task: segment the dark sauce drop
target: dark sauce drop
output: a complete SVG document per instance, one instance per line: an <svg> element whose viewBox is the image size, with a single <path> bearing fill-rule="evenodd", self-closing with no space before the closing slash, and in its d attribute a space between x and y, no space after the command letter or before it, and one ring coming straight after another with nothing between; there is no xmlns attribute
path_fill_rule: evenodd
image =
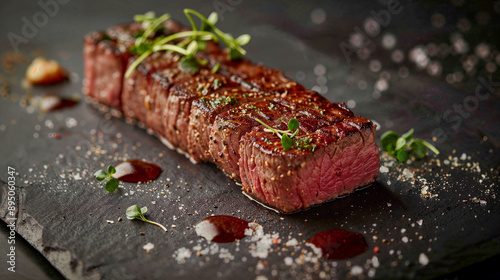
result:
<svg viewBox="0 0 500 280"><path fill-rule="evenodd" d="M227 243L244 238L245 236L245 230L249 228L249 224L247 221L231 216L219 215L215 216L208 217L204 219L196 225L196 233L209 241L220 243Z"/></svg>
<svg viewBox="0 0 500 280"><path fill-rule="evenodd" d="M321 232L315 235L306 242L308 242L321 249L323 258L331 260L338 260L347 259L362 253L369 248L364 238L361 234L339 229L334 229Z"/></svg>
<svg viewBox="0 0 500 280"><path fill-rule="evenodd" d="M76 105L78 102L77 100L62 98L56 95L48 94L42 97L40 105L40 110L43 112L53 111L60 110L66 108L70 108Z"/></svg>
<svg viewBox="0 0 500 280"><path fill-rule="evenodd" d="M158 165L140 160L132 159L119 164L115 167L116 173L112 176L121 181L128 182L136 183L141 182L147 182L155 179L161 174L162 170Z"/></svg>

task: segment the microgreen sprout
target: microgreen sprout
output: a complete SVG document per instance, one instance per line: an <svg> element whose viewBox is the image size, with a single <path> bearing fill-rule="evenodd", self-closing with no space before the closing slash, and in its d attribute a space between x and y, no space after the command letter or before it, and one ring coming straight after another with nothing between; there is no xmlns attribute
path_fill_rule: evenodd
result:
<svg viewBox="0 0 500 280"><path fill-rule="evenodd" d="M218 15L214 12L207 18L192 9L185 9L184 13L190 22L192 30L190 31L179 32L168 36L160 36L154 40L149 37L158 31L162 27L162 23L170 18L169 14L165 14L157 18L154 13L150 12L143 15L135 15L134 20L142 23L144 32L138 36L134 44L130 49L131 52L139 56L127 69L125 76L129 77L140 63L150 55L155 52L163 51L174 52L184 56L179 63L181 69L186 72L191 73L196 73L199 69L199 65L207 65L207 61L200 59L195 56L198 52L204 50L207 42L211 40L217 43L220 39L228 48L228 56L229 60L234 60L239 59L247 53L242 47L250 41L250 35L246 34L234 38L228 33L223 32L215 26L218 20ZM199 18L202 26L198 28L192 16ZM217 72L220 66L215 65L212 71ZM171 42L182 39L179 43L173 44Z"/></svg>
<svg viewBox="0 0 500 280"><path fill-rule="evenodd" d="M166 233L167 229L164 226L158 223L151 221L147 220L144 215L147 211L147 207L143 207L141 208L137 205L133 205L129 207L128 207L126 211L126 215L129 220L138 219L143 221L157 226L164 230Z"/></svg>
<svg viewBox="0 0 500 280"><path fill-rule="evenodd" d="M288 130L281 130L273 128L257 118L255 118L255 120L266 127L264 130L266 132L271 132L276 134L281 140L282 145L284 150L286 151L290 149L294 144L294 140L293 139L299 132L299 123L297 119L293 118L289 121L288 126Z"/></svg>
<svg viewBox="0 0 500 280"><path fill-rule="evenodd" d="M105 189L109 192L113 192L118 188L119 184L119 180L111 176L116 173L116 169L111 165L109 165L107 169L108 173L107 172L103 170L99 170L94 173L95 178L99 181L107 180L105 184Z"/></svg>
<svg viewBox="0 0 500 280"><path fill-rule="evenodd" d="M410 130L401 136L397 133L393 131L388 131L381 135L381 144L383 149L396 158L402 163L406 162L409 158L410 153L417 159L421 159L425 157L427 153L427 148L433 152L438 155L439 151L431 144L421 139L414 139L413 137L414 129L410 129Z"/></svg>

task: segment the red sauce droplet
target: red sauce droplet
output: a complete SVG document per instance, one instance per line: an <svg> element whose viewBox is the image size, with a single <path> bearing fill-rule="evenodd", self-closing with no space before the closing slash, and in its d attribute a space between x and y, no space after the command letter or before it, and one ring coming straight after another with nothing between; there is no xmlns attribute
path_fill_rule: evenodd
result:
<svg viewBox="0 0 500 280"><path fill-rule="evenodd" d="M321 232L315 235L306 242L308 242L321 249L323 258L331 260L338 260L347 259L362 253L369 248L364 238L361 234L339 229L334 229Z"/></svg>
<svg viewBox="0 0 500 280"><path fill-rule="evenodd" d="M155 179L161 174L162 170L158 165L140 160L132 159L119 164L115 167L116 173L112 175L120 181L136 183L141 182L147 182Z"/></svg>
<svg viewBox="0 0 500 280"><path fill-rule="evenodd" d="M244 238L245 236L245 230L249 228L249 224L247 221L231 216L219 215L215 216L208 217L204 219L196 225L196 233L209 241L220 243L227 243Z"/></svg>
<svg viewBox="0 0 500 280"><path fill-rule="evenodd" d="M47 94L42 97L40 105L40 111L45 112L59 110L66 108L69 108L75 106L78 102L77 100L62 98L58 96L50 94Z"/></svg>

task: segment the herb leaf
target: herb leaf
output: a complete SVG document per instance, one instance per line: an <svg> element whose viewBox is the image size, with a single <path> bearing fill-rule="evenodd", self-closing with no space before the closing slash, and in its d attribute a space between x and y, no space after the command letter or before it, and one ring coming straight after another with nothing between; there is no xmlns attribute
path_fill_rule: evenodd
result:
<svg viewBox="0 0 500 280"><path fill-rule="evenodd" d="M104 180L108 175L105 171L101 170L99 170L95 172L94 175L97 180L100 181Z"/></svg>
<svg viewBox="0 0 500 280"><path fill-rule="evenodd" d="M281 141L283 148L286 152L288 150L292 147L293 143L293 140L285 133L284 132L281 138Z"/></svg>
<svg viewBox="0 0 500 280"><path fill-rule="evenodd" d="M406 143L406 139L405 139L402 137L400 137L396 142L395 150L399 150L405 147Z"/></svg>
<svg viewBox="0 0 500 280"><path fill-rule="evenodd" d="M119 180L115 178L111 177L106 183L105 185L105 189L109 192L113 192L118 188L119 184Z"/></svg>
<svg viewBox="0 0 500 280"><path fill-rule="evenodd" d="M381 144L383 149L388 152L388 154L397 158L402 163L407 161L409 157L409 151L417 159L421 159L425 157L427 152L427 148L434 152L437 156L440 152L431 144L423 140L419 139L413 139L414 129L412 128L407 132L400 137L399 137L397 133L393 131L388 131L381 135Z"/></svg>
<svg viewBox="0 0 500 280"><path fill-rule="evenodd" d="M426 156L427 150L426 146L419 142L413 141L410 145L410 147L412 151L412 154L416 157L414 158L420 159L424 158Z"/></svg>
<svg viewBox="0 0 500 280"><path fill-rule="evenodd" d="M109 165L107 169L110 176L111 175L112 175L116 173L116 169L113 167L115 166Z"/></svg>
<svg viewBox="0 0 500 280"><path fill-rule="evenodd" d="M243 56L243 54L237 50L232 48L230 48L228 54L229 61L230 60L238 60L242 58Z"/></svg>
<svg viewBox="0 0 500 280"><path fill-rule="evenodd" d="M411 140L413 137L414 130L413 128L411 129L400 137L404 138L407 141Z"/></svg>
<svg viewBox="0 0 500 280"><path fill-rule="evenodd" d="M199 68L199 64L196 58L192 55L187 55L189 56L186 56L180 60L180 68L184 71L188 73L194 73L198 72Z"/></svg>
<svg viewBox="0 0 500 280"><path fill-rule="evenodd" d="M127 218L131 220L136 218L140 216L141 214L141 210L139 206L138 205L134 205L129 207L126 209L126 214Z"/></svg>
<svg viewBox="0 0 500 280"><path fill-rule="evenodd" d="M407 161L409 157L408 152L406 150L402 149L397 151L397 155L396 155L399 162L403 163Z"/></svg>
<svg viewBox="0 0 500 280"><path fill-rule="evenodd" d="M108 173L107 172L103 170L99 170L94 173L95 178L99 181L107 180L104 187L108 192L113 192L118 188L119 184L119 180L111 176L116 173L116 169L111 165L109 165L107 169Z"/></svg>
<svg viewBox="0 0 500 280"><path fill-rule="evenodd" d="M237 41L240 46L242 46L248 44L251 38L250 35L246 34L244 34L242 35L237 38L236 39L236 43Z"/></svg>
<svg viewBox="0 0 500 280"><path fill-rule="evenodd" d="M295 147L300 151L308 150L314 153L315 147L316 149L316 144L311 144L313 141L313 139L309 137L303 137L297 140L295 137L299 132L299 125L300 127L299 121L295 118L291 119L288 124L288 130L281 130L273 128L257 118L255 120L266 127L264 130L266 132L271 132L275 134L281 138L281 143L284 150L287 151L293 147ZM283 116L277 120L283 121ZM295 131L292 133L293 129Z"/></svg>
<svg viewBox="0 0 500 280"><path fill-rule="evenodd" d="M390 151L394 149L396 142L399 137L398 133L397 133L393 131L386 131L381 137L381 142L382 148L386 151Z"/></svg>
<svg viewBox="0 0 500 280"><path fill-rule="evenodd" d="M137 205L133 205L129 207L128 207L126 211L126 215L128 220L138 219L145 222L156 225L157 226L161 228L166 232L167 230L164 226L158 223L147 220L144 215L147 211L147 207L143 207L141 208Z"/></svg>
<svg viewBox="0 0 500 280"><path fill-rule="evenodd" d="M431 144L423 140L419 139L415 139L412 141L417 142L418 142L424 145L432 151L437 155L439 155L439 151Z"/></svg>
<svg viewBox="0 0 500 280"><path fill-rule="evenodd" d="M291 131L295 130L299 128L299 123L297 119L296 118L292 118L289 122L288 125L288 129Z"/></svg>

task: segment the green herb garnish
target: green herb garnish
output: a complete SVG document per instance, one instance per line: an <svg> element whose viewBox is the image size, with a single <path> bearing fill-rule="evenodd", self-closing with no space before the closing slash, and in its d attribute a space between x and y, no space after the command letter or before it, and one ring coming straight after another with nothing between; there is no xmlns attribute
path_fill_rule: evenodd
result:
<svg viewBox="0 0 500 280"><path fill-rule="evenodd" d="M147 211L147 207L143 207L141 208L137 205L133 205L129 207L128 207L126 211L126 215L129 220L138 219L143 221L157 226L164 230L166 233L167 229L164 226L158 223L147 220L144 215Z"/></svg>
<svg viewBox="0 0 500 280"><path fill-rule="evenodd" d="M381 135L381 142L382 148L386 151L392 156L396 157L398 161L402 163L406 162L409 158L410 153L417 159L421 159L425 157L427 153L427 148L433 152L438 155L439 151L431 144L421 139L413 139L414 128L410 130L404 134L400 136L396 132L392 131L388 131Z"/></svg>
<svg viewBox="0 0 500 280"><path fill-rule="evenodd" d="M308 150L312 152L314 152L314 151L317 146L316 144L312 144L313 140L312 138L308 137L302 137L304 138L297 139L294 144L295 144L295 147L298 148L299 151Z"/></svg>
<svg viewBox="0 0 500 280"><path fill-rule="evenodd" d="M282 146L285 151L289 150L294 144L294 139L293 139L299 132L299 123L297 119L293 118L289 121L288 126L288 130L281 130L273 128L257 118L255 118L255 120L266 127L265 132L272 132L276 134L281 140ZM291 131L296 130L293 132Z"/></svg>
<svg viewBox="0 0 500 280"><path fill-rule="evenodd" d="M250 35L246 34L240 36L235 39L228 33L223 32L215 26L218 20L218 15L214 12L207 18L192 9L185 9L184 13L191 24L192 30L176 33L165 37L161 36L155 39L148 38L162 28L162 23L170 18L169 14L165 14L157 18L154 13L150 12L143 15L135 15L134 20L142 23L144 31L138 35L134 45L130 49L132 54L140 55L129 67L126 72L125 76L129 77L138 65L145 59L154 52L165 51L177 53L186 57L180 63L181 69L189 73L194 73L198 71L200 65L206 65L207 61L200 59L195 56L198 51L204 50L207 42L211 40L217 43L220 39L228 48L228 59L233 60L240 58L247 53L242 47L250 42ZM201 26L199 29L193 19L193 15L201 20ZM216 64L211 71L214 73L218 71L220 64ZM183 40L174 45L172 42L179 39Z"/></svg>
<svg viewBox="0 0 500 280"><path fill-rule="evenodd" d="M233 96L223 96L216 98L218 99L212 100L211 99L210 104L214 107L230 105L233 105L239 102L238 101L236 98L237 95L236 94Z"/></svg>
<svg viewBox="0 0 500 280"><path fill-rule="evenodd" d="M118 188L119 184L119 180L111 176L116 173L116 169L111 165L109 165L107 169L108 173L107 173L103 170L99 170L94 173L95 178L99 181L103 181L103 180L107 179L107 182L105 184L105 189L109 192L113 192Z"/></svg>
<svg viewBox="0 0 500 280"><path fill-rule="evenodd" d="M216 74L218 71L220 67L220 62L217 62L215 66L212 68L211 72L212 74Z"/></svg>

